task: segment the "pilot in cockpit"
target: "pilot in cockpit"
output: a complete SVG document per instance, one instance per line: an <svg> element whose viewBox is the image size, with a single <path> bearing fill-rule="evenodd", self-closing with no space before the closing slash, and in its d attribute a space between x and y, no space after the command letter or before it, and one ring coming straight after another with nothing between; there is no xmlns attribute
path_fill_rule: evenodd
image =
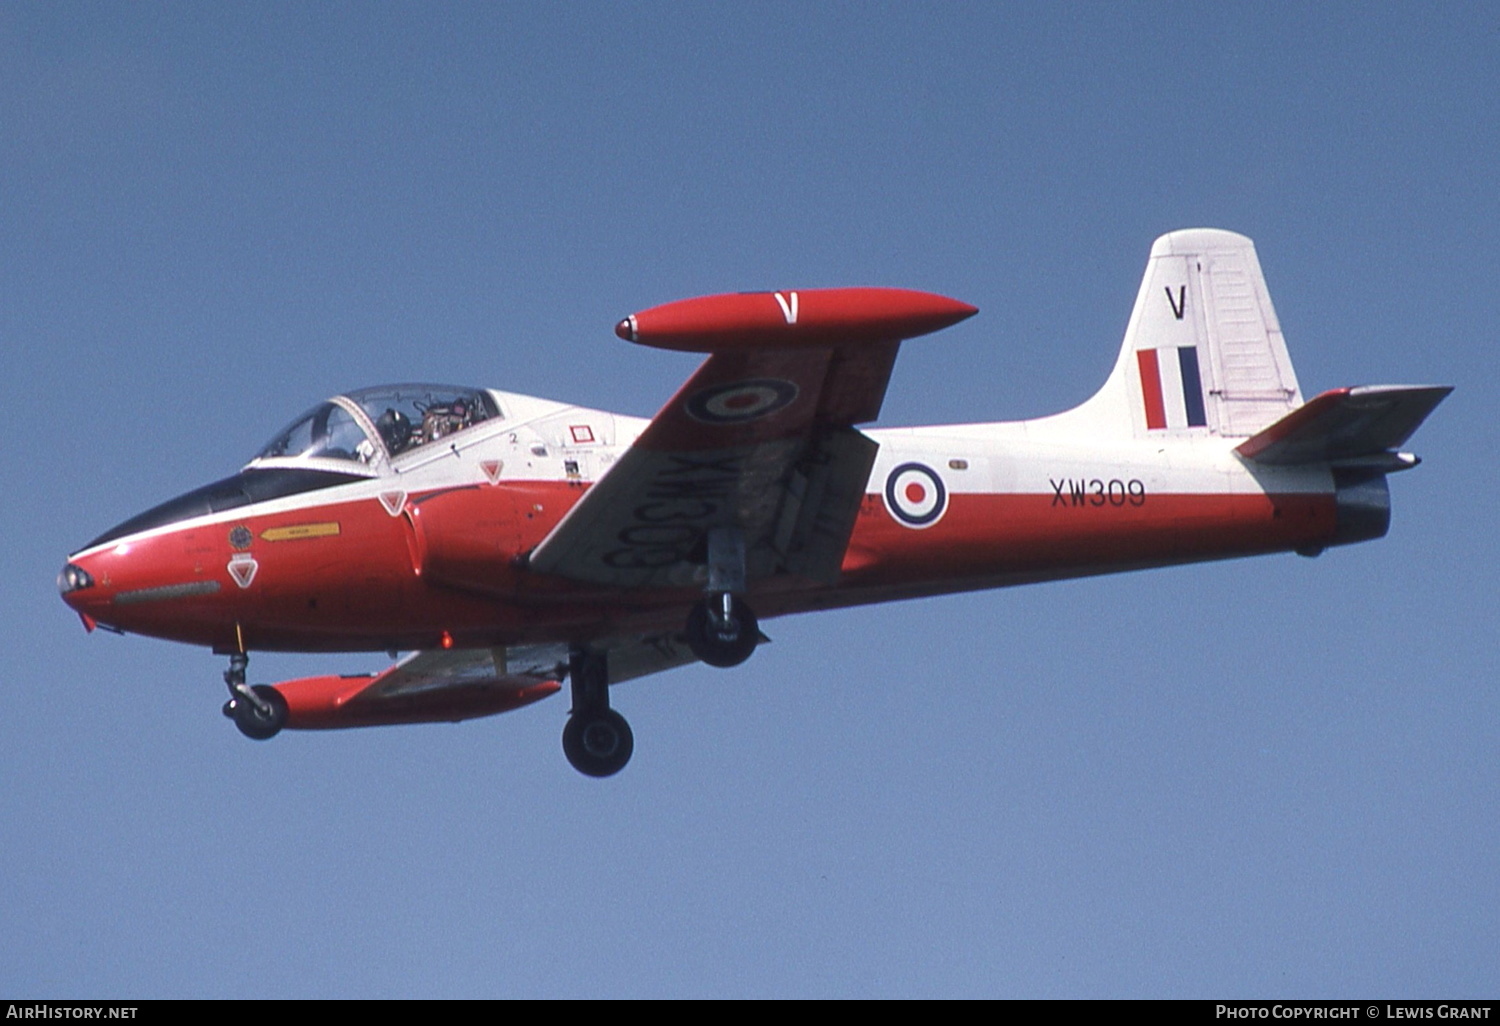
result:
<svg viewBox="0 0 1500 1026"><path fill-rule="evenodd" d="M468 404L463 398L459 397L447 404L430 406L424 413L422 428L423 443L430 442L468 427L474 421Z"/></svg>
<svg viewBox="0 0 1500 1026"><path fill-rule="evenodd" d="M410 420L398 410L388 407L374 423L391 457L395 457L411 446L412 440L412 426Z"/></svg>

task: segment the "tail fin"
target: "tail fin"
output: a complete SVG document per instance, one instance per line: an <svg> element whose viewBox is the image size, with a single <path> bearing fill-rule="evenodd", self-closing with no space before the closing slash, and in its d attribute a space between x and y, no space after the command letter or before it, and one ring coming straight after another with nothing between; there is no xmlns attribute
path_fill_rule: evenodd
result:
<svg viewBox="0 0 1500 1026"><path fill-rule="evenodd" d="M1163 235L1154 243L1117 364L1103 388L1084 405L1061 417L1089 422L1090 429L1138 438L1207 435L1243 437L1255 434L1302 404L1302 397L1251 239L1218 229L1189 229Z"/></svg>

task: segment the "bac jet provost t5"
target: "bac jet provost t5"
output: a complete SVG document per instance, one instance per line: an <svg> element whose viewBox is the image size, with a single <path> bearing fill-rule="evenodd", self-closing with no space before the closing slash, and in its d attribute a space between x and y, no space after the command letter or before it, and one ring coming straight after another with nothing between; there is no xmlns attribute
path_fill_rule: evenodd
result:
<svg viewBox="0 0 1500 1026"><path fill-rule="evenodd" d="M376 387L331 398L290 424L236 475L188 493L118 525L69 559L58 586L85 624L204 645L229 657L227 714L250 738L267 739L284 727L312 729L473 718L517 708L570 686L572 706L562 743L571 765L593 777L618 773L634 750L629 724L610 706L609 685L697 660L725 668L745 661L761 641L760 619L812 610L1278 551L1313 555L1327 547L1382 537L1390 520L1386 476L1419 462L1399 449L1451 388L1434 386L1339 387L1304 403L1251 240L1222 230L1174 231L1155 241L1117 363L1100 392L1074 410L1030 421L858 431L877 417L901 341L945 328L978 312L960 301L902 289L849 288L722 295L669 303L624 319L616 334L641 344L711 355L651 421L492 390L428 385ZM250 650L409 652L382 673L247 685Z"/></svg>

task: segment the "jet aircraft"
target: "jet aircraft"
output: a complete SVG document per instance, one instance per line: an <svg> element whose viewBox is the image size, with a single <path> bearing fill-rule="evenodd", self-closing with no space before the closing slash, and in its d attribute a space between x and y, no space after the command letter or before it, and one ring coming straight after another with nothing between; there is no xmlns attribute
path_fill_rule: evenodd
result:
<svg viewBox="0 0 1500 1026"><path fill-rule="evenodd" d="M627 721L612 707L610 685L695 661L735 667L765 641L761 621L785 614L1264 553L1303 553L1384 536L1391 516L1386 476L1419 462L1400 448L1451 388L1394 385L1335 388L1304 402L1251 240L1223 230L1174 231L1155 241L1116 365L1097 395L1068 412L1026 421L873 430L900 344L971 317L976 308L941 296L899 289L847 288L716 295L665 304L623 319L615 333L634 343L710 355L650 421L486 388L412 384L355 390L320 403L275 436L239 473L182 495L111 528L68 559L58 588L86 625L206 646L229 659L225 712L248 737L266 740L281 730L460 720L516 709L570 686L564 753L578 771L603 778L624 768L635 745ZM251 651L388 651L395 663L380 673L248 684Z"/></svg>

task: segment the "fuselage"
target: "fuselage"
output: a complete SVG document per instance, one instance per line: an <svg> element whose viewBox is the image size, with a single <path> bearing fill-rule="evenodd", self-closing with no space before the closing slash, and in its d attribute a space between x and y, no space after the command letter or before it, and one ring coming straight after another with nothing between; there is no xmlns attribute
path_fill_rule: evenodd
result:
<svg viewBox="0 0 1500 1026"><path fill-rule="evenodd" d="M361 446L391 434L370 415L358 421L371 437L339 450L344 460L264 454L224 485L221 501L198 491L125 523L69 559L88 586L64 588L64 597L89 623L231 651L239 649L310 651L401 650L556 642L580 645L609 634L675 629L703 590L701 579L683 579L680 591L636 593L556 578L528 568L527 556L644 430L649 421L502 392L488 392L493 415L404 451L355 454ZM749 592L761 616L1284 550L1310 551L1370 533L1370 510L1350 510L1327 466L1267 468L1236 456L1230 439L1087 439L1058 419L864 431L880 447L836 582L785 576L752 580ZM701 468L685 467L681 491L619 532L621 560L688 557L700 542L685 514L717 470L707 456Z"/></svg>

